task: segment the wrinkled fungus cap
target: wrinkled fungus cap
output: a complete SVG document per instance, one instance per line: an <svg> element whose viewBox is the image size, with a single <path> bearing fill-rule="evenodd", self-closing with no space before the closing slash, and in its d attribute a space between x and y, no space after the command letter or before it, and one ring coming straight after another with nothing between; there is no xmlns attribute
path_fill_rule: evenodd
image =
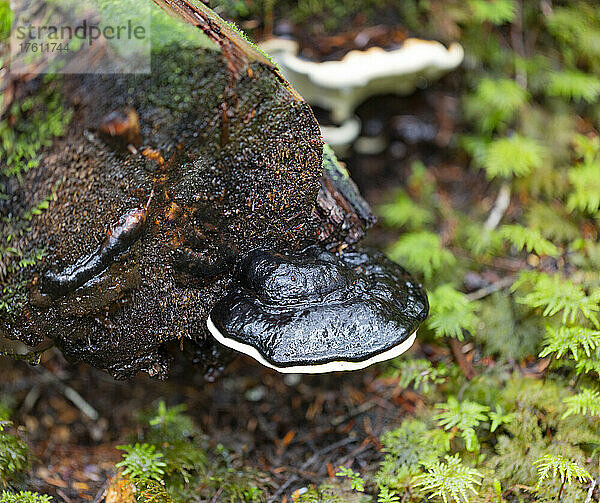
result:
<svg viewBox="0 0 600 503"><path fill-rule="evenodd" d="M428 314L427 298L421 287L405 270L376 251L343 251L338 256L314 246L286 255L270 251L254 250L242 261L236 279L227 296L215 305L208 320L208 328L217 341L226 346L250 356L264 365L285 373L319 373L359 369L397 356L407 350L414 342L417 328Z"/></svg>

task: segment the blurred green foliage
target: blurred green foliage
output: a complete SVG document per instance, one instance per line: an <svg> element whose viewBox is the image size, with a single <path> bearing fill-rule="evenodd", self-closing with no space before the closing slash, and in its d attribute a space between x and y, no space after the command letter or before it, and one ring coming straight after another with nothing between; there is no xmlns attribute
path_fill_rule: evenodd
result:
<svg viewBox="0 0 600 503"><path fill-rule="evenodd" d="M39 152L41 148L51 145L53 139L63 134L71 116L71 112L63 108L59 89L59 81L49 73L44 79L43 91L37 95L27 97L12 104L0 122L0 162L2 166L0 173L0 177L19 176L22 172L37 166L39 162ZM2 188L0 184L0 194Z"/></svg>
<svg viewBox="0 0 600 503"><path fill-rule="evenodd" d="M0 495L0 503L51 503L52 500L49 496L43 495L29 491L23 491L15 492L3 491Z"/></svg>
<svg viewBox="0 0 600 503"><path fill-rule="evenodd" d="M32 456L28 446L22 437L22 433L9 419L12 412L10 407L0 399L0 490L0 503L51 503L51 498L45 495L41 495L34 492L23 490L27 480L27 473L31 466Z"/></svg>
<svg viewBox="0 0 600 503"><path fill-rule="evenodd" d="M598 478L600 438L599 380L600 370L600 271L597 252L600 217L600 135L600 73L598 45L590 42L600 40L600 7L594 2L545 2L502 0L445 3L443 19L435 14L440 2L414 2L420 32L450 40L457 39L465 46L465 65L460 76L462 119L455 147L472 161L465 169L482 170L490 182L488 207L474 203L468 211L439 204L437 195L442 188L435 179L422 177L422 165L417 163L403 193L380 208L384 226L401 231L388 253L422 275L430 295L431 315L420 339L447 337L475 343L479 357L493 360L492 368L480 367L481 374L470 382L455 373L428 392L427 406L418 419L421 428L431 428L433 421L451 435L450 448L432 459L427 455L403 470L411 476L393 477L390 470L376 481L401 493L413 492L416 486L433 501L501 502L506 501L585 501L590 481ZM497 286L464 294L466 272L481 274L494 272ZM523 377L514 363L548 357L544 380ZM404 383L416 382L425 370L395 363L387 367ZM499 204L501 192L510 196L498 219L488 218ZM401 454L385 459L383 466L403 466ZM521 266L507 271L500 264L508 259ZM412 250L429 249L427 253L406 253L406 243L414 244ZM407 423L422 434L410 420L394 432L405 432ZM460 486L452 489L445 476L457 470L449 479ZM453 231L438 238L440 230L450 226ZM382 436L383 444L393 432Z"/></svg>
<svg viewBox="0 0 600 503"><path fill-rule="evenodd" d="M0 41L4 41L9 38L12 24L12 20L13 16L12 11L10 7L10 2L6 0L2 0L0 3Z"/></svg>
<svg viewBox="0 0 600 503"><path fill-rule="evenodd" d="M211 446L208 440L196 426L191 418L185 414L185 405L179 405L168 408L164 401L159 401L155 410L141 416L141 422L143 430L141 436L136 437L139 441L134 444L120 447L124 451L123 460L116 465L120 472L121 476L129 480L135 488L137 501L162 503L204 500L209 500L217 495L219 501L249 503L263 501L262 479L259 473L245 468L242 460L222 445Z"/></svg>

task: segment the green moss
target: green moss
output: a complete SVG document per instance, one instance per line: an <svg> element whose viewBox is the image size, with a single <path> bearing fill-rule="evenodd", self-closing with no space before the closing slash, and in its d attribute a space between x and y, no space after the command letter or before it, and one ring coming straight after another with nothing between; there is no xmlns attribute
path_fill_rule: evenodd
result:
<svg viewBox="0 0 600 503"><path fill-rule="evenodd" d="M25 278L26 271L36 265L46 254L45 248L35 247L28 250L24 250L18 247L19 239L30 231L31 221L49 208L50 203L56 196L57 184L53 189L51 194L32 207L18 215L12 215L8 217L0 217L0 221L3 225L0 235L0 320L10 319L15 313L19 312L20 308L27 300L26 288L27 282Z"/></svg>
<svg viewBox="0 0 600 503"><path fill-rule="evenodd" d="M16 353L12 351L4 351L0 350L0 358L6 357L15 360L20 361L24 361L32 365L39 365L42 355L46 352L48 348L37 351L32 351L24 353Z"/></svg>
<svg viewBox="0 0 600 503"><path fill-rule="evenodd" d="M332 503L346 503L346 501L343 497L336 493L334 486L330 484L323 484L318 487L311 487L296 500L300 503L319 503L325 501Z"/></svg>
<svg viewBox="0 0 600 503"><path fill-rule="evenodd" d="M0 487L9 489L22 484L25 479L26 473L30 469L31 456L27 444L15 434L9 432L13 425L10 421L0 420Z"/></svg>
<svg viewBox="0 0 600 503"><path fill-rule="evenodd" d="M14 400L11 395L0 395L0 421L8 420L11 415L13 410Z"/></svg>
<svg viewBox="0 0 600 503"><path fill-rule="evenodd" d="M500 501L491 498L498 493L498 486L511 489L519 502L553 501L561 483L560 479L543 481L538 491L533 489L540 478L534 461L547 454L559 455L592 472L600 443L600 423L592 416L579 414L565 415L570 398L574 393L560 382L528 379L516 374L512 375L492 369L466 384L459 375L445 386L446 393L452 393L456 384L462 396L455 407L445 405L446 411L441 419L429 400L417 418L405 419L400 427L384 433L380 438L385 455L375 479L378 485L392 489L398 494L407 497L414 492L416 480L430 467L442 460L445 455L460 455L465 467L474 468L484 476L479 494L469 496L469 503ZM460 439L462 435L460 423L465 421L465 415L475 405L479 411L488 409L479 419L479 424L471 430L480 447L478 451L469 452L465 443ZM576 503L584 500L587 490L586 485L575 483L563 489L563 501ZM440 426L446 424L447 432ZM443 500L432 498L436 502Z"/></svg>
<svg viewBox="0 0 600 503"><path fill-rule="evenodd" d="M63 107L59 87L59 80L52 76L44 76L41 88L36 95L28 96L23 99L12 104L0 123L0 194L2 190L2 177L19 176L25 171L38 166L40 149L51 145L54 138L60 136L64 133L72 115L71 111Z"/></svg>
<svg viewBox="0 0 600 503"><path fill-rule="evenodd" d="M421 467L423 462L431 463L436 461L449 450L449 436L439 429L431 429L423 420L405 420L399 428L384 433L381 437L385 457L376 476L376 481L380 485L395 489L402 489L410 485L412 477L421 473Z"/></svg>
<svg viewBox="0 0 600 503"><path fill-rule="evenodd" d="M51 503L52 501L51 497L46 495L42 495L29 491L11 492L7 491L3 491L0 495L0 503Z"/></svg>
<svg viewBox="0 0 600 503"><path fill-rule="evenodd" d="M192 26L170 16L165 15L164 11L153 3L150 7L151 25L151 32L152 50L157 51L170 44L176 43L183 47L193 47L216 48L215 44L200 30Z"/></svg>
<svg viewBox="0 0 600 503"><path fill-rule="evenodd" d="M407 24L438 39L460 40L468 54L461 83L467 95L461 104L465 120L455 130L467 133L455 161L467 169L469 155L487 171L488 178L506 178L488 183L483 205L461 190L456 195L444 180L434 181L442 166L432 171L418 164L398 200L383 207L389 233L396 227L399 240L390 250L425 275L432 297L433 327L446 337L453 334L467 339L468 354L479 375L469 381L460 372L437 372L452 359L439 337L431 350L431 332L421 331L422 347L431 360L411 360L395 369L401 387L414 383L420 415L405 420L381 436L384 460L372 471L360 469L368 493L376 484L394 490L404 502L414 497L415 479L448 455L461 457L461 465L484 475L479 494L468 495L470 503L511 501L540 502L556 501L560 480L540 480L535 461L548 455L559 455L597 475L600 424L594 414L567 414L567 404L577 395L575 373L580 364L591 371L580 379L597 391L600 355L595 351L562 354L542 338L546 324L567 330L592 330L600 302L598 190L593 190L596 172L599 64L600 10L592 1L559 6L541 14L538 1L526 0L519 4L512 0L448 2L441 13L434 8L438 2L396 2L395 12L405 12ZM211 500L219 492L222 501L259 501L271 490L258 472L248 468L248 460L222 445L211 445L181 408L167 408L163 403L144 423L140 441L153 446L163 464L160 481L136 476L136 487L159 501ZM167 64L156 70L157 87L167 87L173 92L148 95L149 104L183 114L193 112L198 103L213 107L221 97L206 101L202 97L221 94L227 77L215 78L215 89L197 90L194 66L203 66L195 51L202 38L198 30L170 18L153 6L153 54L166 55ZM368 18L391 2L342 0L288 2L279 0L274 7L318 32L340 27L360 10ZM463 294L465 267L486 285L516 275L515 264L537 270L522 305L516 302L517 295L505 289L491 295L483 289ZM259 15L272 5L272 0L221 1L216 4L238 18ZM311 487L298 501L349 501L338 483ZM493 230L484 223L502 183L510 187L510 207ZM14 138L21 167L5 176L23 173L37 157L25 148L22 135ZM588 487L575 482L562 491L563 502L584 502ZM538 378L544 362L536 359L546 344L560 365L546 367L546 380ZM343 181L348 178L325 148L324 169ZM529 253L522 249L532 237L549 239L557 250L530 245ZM34 255L14 255L14 265L25 270L39 258ZM17 116L30 119L44 108L39 105L16 109ZM15 306L22 292L18 287L3 294ZM26 222L44 209L43 201L21 217ZM481 411L475 425L464 423L469 409ZM510 44L523 37L527 50L522 54ZM483 292L480 310L471 302ZM443 416L434 408L435 401L442 402ZM48 111L38 114L44 123ZM506 25L517 18L521 25ZM186 50L175 49L174 41Z"/></svg>
<svg viewBox="0 0 600 503"><path fill-rule="evenodd" d="M132 483L136 490L135 497L136 503L174 503L166 488L164 482L143 477L141 478L132 479Z"/></svg>
<svg viewBox="0 0 600 503"><path fill-rule="evenodd" d="M117 465L141 492L139 501L148 501L142 495L155 498L151 500L162 503L191 501L196 499L209 500L219 493L219 501L252 503L264 501L265 491L264 485L265 479L256 471L245 466L240 458L223 445L211 446L208 439L202 434L190 417L184 414L185 406L181 405L169 408L165 405L164 401L160 401L155 411L142 415L143 432L140 440L144 443L129 448L125 460ZM142 455L132 459L131 454L135 450ZM142 464L147 464L145 471L139 468Z"/></svg>
<svg viewBox="0 0 600 503"><path fill-rule="evenodd" d="M46 252L45 248L35 248L26 252L11 245L16 234L10 233L0 243L0 253L2 257L0 261L0 319L9 319L25 303L27 298L26 289L27 282L24 278L24 274L27 269L36 265L44 256ZM27 231L27 228L21 227L14 230L18 234ZM31 215L28 219L22 219L16 226L31 219ZM4 282L10 278L14 279L10 282Z"/></svg>
<svg viewBox="0 0 600 503"><path fill-rule="evenodd" d="M8 39L10 35L13 17L12 11L10 7L10 2L2 0L0 3L0 42Z"/></svg>
<svg viewBox="0 0 600 503"><path fill-rule="evenodd" d="M155 56L159 56L155 61L160 62L160 66L155 66L151 75L152 83L151 88L157 91L147 94L148 105L155 107L165 108L180 114L192 114L199 102L202 106L209 107L217 106L217 100L226 85L225 76L210 81L211 86L210 90L203 88L199 89L197 85L198 77L198 70L209 59L203 51L197 51L192 47L182 47L174 43L153 49ZM168 93L164 93L164 89L169 89Z"/></svg>
<svg viewBox="0 0 600 503"><path fill-rule="evenodd" d="M534 462L544 454L554 454L563 456L574 461L585 461L600 441L598 424L583 417L562 418L566 408L563 399L573 394L565 387L557 383L527 380L515 376L507 382L500 399L515 415L515 419L502 429L503 433L498 436L493 455L485 463L506 486L520 485L535 486L538 480L538 474ZM581 487L574 486L566 491L564 501L583 501L586 491ZM547 484L544 491L545 495L556 495L560 482L554 481Z"/></svg>
<svg viewBox="0 0 600 503"><path fill-rule="evenodd" d="M2 287L0 299L0 319L4 319L9 318L11 314L17 310L26 300L25 282L20 282L15 289L9 285Z"/></svg>
<svg viewBox="0 0 600 503"><path fill-rule="evenodd" d="M473 331L473 336L485 349L486 354L500 355L505 360L516 359L520 360L537 354L544 332L543 325L539 317L530 314L520 305L515 303L511 295L501 292L492 295L481 303L481 309L479 315L480 319L477 330Z"/></svg>
<svg viewBox="0 0 600 503"><path fill-rule="evenodd" d="M317 486L311 485L306 491L301 494L299 492L295 494L292 501L299 503L369 503L375 501L372 497L364 493L349 489L350 482L342 480L335 480L335 481L324 483Z"/></svg>

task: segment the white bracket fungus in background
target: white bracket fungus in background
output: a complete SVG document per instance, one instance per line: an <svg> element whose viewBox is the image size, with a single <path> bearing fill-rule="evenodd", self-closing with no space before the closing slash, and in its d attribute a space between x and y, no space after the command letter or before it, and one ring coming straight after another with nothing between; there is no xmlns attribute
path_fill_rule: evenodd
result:
<svg viewBox="0 0 600 503"><path fill-rule="evenodd" d="M462 46L454 42L447 48L440 42L409 38L397 49L387 50L377 47L362 51L355 50L348 53L340 60L334 61L315 62L298 57L298 43L292 40L280 38L272 38L261 43L260 47L274 59L284 76L305 100L312 105L317 105L331 112L332 120L341 125L337 133L332 125L323 129L324 139L339 151L351 143L358 135L353 119L354 110L362 102L373 95L390 94L408 95L424 84L438 79L446 73L458 67L463 62L464 54Z"/></svg>
<svg viewBox="0 0 600 503"><path fill-rule="evenodd" d="M275 38L262 42L259 46L275 60L282 73L294 88L311 104L318 105L332 112L332 119L341 123L351 117L357 105L372 95L394 93L405 95L409 94L424 81L436 80L449 71L459 67L465 54L461 45L454 43L447 48L439 42L408 38L399 48L387 51L377 46L364 51L351 51L338 61L315 62L297 57L298 44L291 40Z"/></svg>

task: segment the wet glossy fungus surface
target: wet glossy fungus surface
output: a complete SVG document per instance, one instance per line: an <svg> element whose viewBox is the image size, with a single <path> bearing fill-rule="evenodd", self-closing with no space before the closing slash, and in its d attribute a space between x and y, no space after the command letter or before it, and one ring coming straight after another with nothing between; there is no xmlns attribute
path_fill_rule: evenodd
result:
<svg viewBox="0 0 600 503"><path fill-rule="evenodd" d="M263 250L252 251L242 262L230 293L214 307L210 318L223 336L258 350L267 361L278 367L320 364L333 361L363 361L388 350L407 340L427 316L428 304L426 296L420 285L402 268L374 250L343 251L338 255L327 252L315 245L302 251L285 254Z"/></svg>

